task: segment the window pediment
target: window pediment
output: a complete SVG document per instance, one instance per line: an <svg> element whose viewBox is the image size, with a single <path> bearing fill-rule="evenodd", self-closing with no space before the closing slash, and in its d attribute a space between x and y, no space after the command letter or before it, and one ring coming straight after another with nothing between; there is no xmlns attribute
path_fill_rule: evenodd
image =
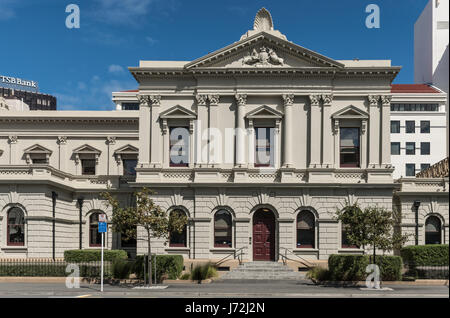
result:
<svg viewBox="0 0 450 318"><path fill-rule="evenodd" d="M248 119L253 119L251 120L258 119L274 119L279 120L283 117L282 113L268 106L264 105L254 110L247 113L245 117Z"/></svg>
<svg viewBox="0 0 450 318"><path fill-rule="evenodd" d="M39 145L40 144L36 144L32 146L25 149L24 152L26 154L46 154L51 155L52 153L52 151L44 147Z"/></svg>
<svg viewBox="0 0 450 318"><path fill-rule="evenodd" d="M85 144L73 150L73 153L76 154L93 154L100 155L101 153L101 151L89 145Z"/></svg>
<svg viewBox="0 0 450 318"><path fill-rule="evenodd" d="M369 114L362 110L352 105L350 105L339 111L335 113L331 116L333 119L367 119L369 118Z"/></svg>
<svg viewBox="0 0 450 318"><path fill-rule="evenodd" d="M136 154L136 156L139 152L139 149L133 146L128 144L118 149L113 153L116 155L123 155L128 154L126 155L132 154Z"/></svg>
<svg viewBox="0 0 450 318"><path fill-rule="evenodd" d="M160 114L160 119L196 119L197 117L196 113L193 112L179 105L177 105L165 111Z"/></svg>

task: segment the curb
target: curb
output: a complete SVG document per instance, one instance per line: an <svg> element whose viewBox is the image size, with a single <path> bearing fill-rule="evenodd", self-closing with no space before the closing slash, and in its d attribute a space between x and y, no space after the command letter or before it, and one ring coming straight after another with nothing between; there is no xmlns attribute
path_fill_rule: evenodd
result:
<svg viewBox="0 0 450 318"><path fill-rule="evenodd" d="M415 281L382 281L382 285L402 285L423 286L449 286L449 280L431 280L419 279ZM314 283L315 285L327 287L363 287L367 286L365 281L350 282L351 281L333 281L331 282Z"/></svg>

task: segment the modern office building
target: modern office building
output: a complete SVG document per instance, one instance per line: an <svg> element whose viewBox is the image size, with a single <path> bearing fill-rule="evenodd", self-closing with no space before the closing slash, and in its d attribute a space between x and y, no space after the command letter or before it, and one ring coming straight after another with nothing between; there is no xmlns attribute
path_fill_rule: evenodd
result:
<svg viewBox="0 0 450 318"><path fill-rule="evenodd" d="M415 178L394 182L391 158L391 111L393 96L391 84L400 70L388 60L336 60L288 41L285 35L275 29L269 12L262 8L256 15L253 27L236 42L193 61L140 61L138 66L128 68L138 83L138 90L113 94L118 111L4 112L0 114L0 257L61 257L66 249L91 249L99 247L100 237L97 232L99 213L106 213L111 220L112 211L100 197L100 193L108 189L124 206L132 204L134 191L147 186L156 192L151 198L169 213L184 213L189 219L182 235L171 235L169 240L156 240L152 248L157 254L181 254L188 260L218 260L239 251L245 261L278 261L281 255L298 256L311 261L326 260L331 253L363 253L361 249L350 245L346 238L346 228L334 218L336 210L357 202L363 207L373 205L393 209L393 192L402 191L404 183L425 197L418 222L425 224L430 216L439 215L441 222L440 242L448 242L448 177L427 180L428 187L410 185ZM124 248L139 253L146 252L145 234L140 229L138 242L123 242L120 233L107 233L106 248ZM409 201L398 200L407 221L412 213Z"/></svg>
<svg viewBox="0 0 450 318"><path fill-rule="evenodd" d="M391 160L395 169L393 175L395 180L402 177L414 177L419 172L446 158L446 149L443 144L446 133L446 108L447 94L435 87L423 84L393 84L392 89L391 112Z"/></svg>
<svg viewBox="0 0 450 318"><path fill-rule="evenodd" d="M449 0L429 0L426 6L414 25L414 65L415 83L420 83L432 85L444 91L447 95L447 104L446 108L447 118L447 128L446 151L448 156L449 145L448 138L449 129L448 131L449 119L448 115L449 71Z"/></svg>

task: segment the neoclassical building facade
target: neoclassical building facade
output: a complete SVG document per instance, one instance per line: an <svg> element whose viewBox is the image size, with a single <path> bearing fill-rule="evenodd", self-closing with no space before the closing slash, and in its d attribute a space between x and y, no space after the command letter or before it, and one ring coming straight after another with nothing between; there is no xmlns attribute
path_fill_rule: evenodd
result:
<svg viewBox="0 0 450 318"><path fill-rule="evenodd" d="M391 84L400 70L388 60L334 60L288 41L285 35L274 29L270 13L262 8L256 16L253 29L244 34L239 41L193 61L140 61L139 66L128 68L140 86L130 100L135 105L126 110L119 107L116 111L0 112L0 257L62 257L65 249L98 248L99 240L96 231L98 213L105 213L111 218L112 212L98 194L109 190L125 205L133 204L133 192L144 187L154 189L154 201L170 213L185 213L189 221L183 233L171 235L169 241L157 240L152 249L159 254L181 254L187 259L221 259L237 251L247 260L277 260L286 253L311 260L324 260L333 253L361 253L360 249L349 245L345 237L345 228L334 219L335 211L356 202L362 206L375 205L393 209L393 191L401 191L402 183L393 181L390 148L390 120ZM107 248L125 249L134 254L146 252L146 241L123 241L119 234L108 231ZM448 242L448 202L441 195L432 212L441 218L442 242ZM440 181L439 192L448 192L448 178Z"/></svg>

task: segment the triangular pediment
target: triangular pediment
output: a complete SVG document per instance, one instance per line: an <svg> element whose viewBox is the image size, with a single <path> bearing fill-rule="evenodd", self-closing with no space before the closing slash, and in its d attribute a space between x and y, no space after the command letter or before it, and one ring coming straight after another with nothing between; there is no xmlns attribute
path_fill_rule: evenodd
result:
<svg viewBox="0 0 450 318"><path fill-rule="evenodd" d="M73 153L80 154L100 154L101 152L101 151L89 145L85 144L73 150Z"/></svg>
<svg viewBox="0 0 450 318"><path fill-rule="evenodd" d="M368 113L352 105L350 105L339 111L330 116L334 119L366 119L370 116L369 115Z"/></svg>
<svg viewBox="0 0 450 318"><path fill-rule="evenodd" d="M168 119L172 118L177 119L193 119L197 118L197 115L193 112L179 105L177 105L161 113L160 116L161 119Z"/></svg>
<svg viewBox="0 0 450 318"><path fill-rule="evenodd" d="M268 106L264 105L246 114L246 118L251 119L259 119L257 118L264 119L281 119L283 116L283 114L275 110Z"/></svg>
<svg viewBox="0 0 450 318"><path fill-rule="evenodd" d="M32 146L25 149L24 152L24 153L29 154L34 154L32 153L39 154L51 154L52 152L52 151L38 144L36 144Z"/></svg>
<svg viewBox="0 0 450 318"><path fill-rule="evenodd" d="M137 154L139 153L139 149L131 145L128 144L118 149L113 153L115 154Z"/></svg>
<svg viewBox="0 0 450 318"><path fill-rule="evenodd" d="M186 69L207 68L300 68L344 68L343 64L320 54L295 44L284 39L263 31L254 35L232 44L224 48L211 53L205 56L188 63L185 67Z"/></svg>

